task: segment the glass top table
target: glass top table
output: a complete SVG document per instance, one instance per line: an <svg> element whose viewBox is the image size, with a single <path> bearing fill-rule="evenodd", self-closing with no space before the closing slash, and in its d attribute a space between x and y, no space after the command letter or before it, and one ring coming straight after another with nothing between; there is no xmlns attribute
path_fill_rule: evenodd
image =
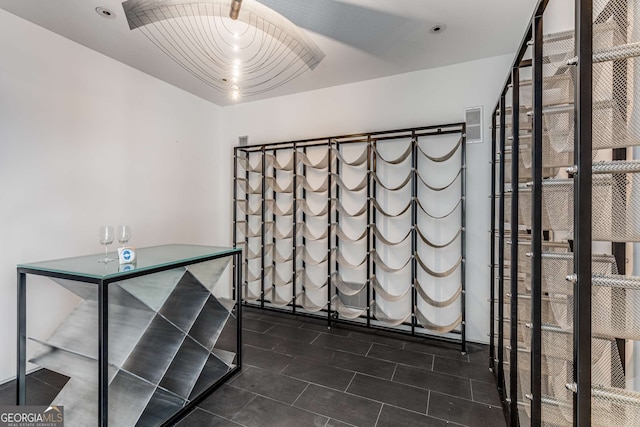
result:
<svg viewBox="0 0 640 427"><path fill-rule="evenodd" d="M70 378L52 403L68 407L68 424L106 427L110 424L153 427L173 425L202 399L241 369L241 348L242 252L240 248L178 244L169 244L136 249L136 263L120 265L117 259L108 263L100 262L105 254L98 254L17 265L18 281L17 306L18 310L17 335L18 352L16 402L19 406L28 404L26 391L27 337L27 275L47 276L54 283L79 297L81 301L49 336L28 336L38 347L29 361ZM231 278L231 289L216 284ZM234 267L231 277L224 274L230 264Z"/></svg>
<svg viewBox="0 0 640 427"><path fill-rule="evenodd" d="M178 244L163 245L136 249L136 264L125 264L125 268L116 260L105 264L97 261L103 258L104 254L99 254L23 264L17 265L18 270L33 274L71 276L78 278L93 279L88 281L94 282L103 281L107 282L124 279L130 276L136 276L149 273L153 270L160 270L217 258L239 253L240 249L225 247Z"/></svg>

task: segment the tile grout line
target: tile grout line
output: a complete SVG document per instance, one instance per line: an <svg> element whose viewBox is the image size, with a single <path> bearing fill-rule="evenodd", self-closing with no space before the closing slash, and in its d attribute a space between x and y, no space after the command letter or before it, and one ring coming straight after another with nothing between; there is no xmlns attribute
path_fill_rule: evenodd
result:
<svg viewBox="0 0 640 427"><path fill-rule="evenodd" d="M372 341L371 344L369 348L365 354L364 356L366 357L370 357L368 356L372 349L374 344Z"/></svg>
<svg viewBox="0 0 640 427"><path fill-rule="evenodd" d="M427 404L426 411L425 415L428 415L429 413L429 409L431 393L431 390L429 390L428 393Z"/></svg>
<svg viewBox="0 0 640 427"><path fill-rule="evenodd" d="M302 395L309 387L311 385L310 381L298 396L290 405L290 406L294 406L295 404Z"/></svg>
<svg viewBox="0 0 640 427"><path fill-rule="evenodd" d="M345 392L345 394L352 383L355 378L357 374L358 373L354 372L352 377L349 383L343 392Z"/></svg>
<svg viewBox="0 0 640 427"><path fill-rule="evenodd" d="M469 380L471 395L471 400L474 401L475 401L474 397L473 392L472 380L470 378Z"/></svg>
<svg viewBox="0 0 640 427"><path fill-rule="evenodd" d="M391 377L391 381L394 381L394 379L398 366L398 365L396 362L394 369L394 370Z"/></svg>
<svg viewBox="0 0 640 427"><path fill-rule="evenodd" d="M382 404L391 407L405 411L420 415L425 416L425 414L414 410L402 407L386 402L366 397L346 391L344 393L351 396ZM453 425L464 426L464 424L457 423L457 422L438 417L432 415L428 415L429 417L443 421ZM331 390L336 390L328 387L315 384L313 385ZM275 400L276 399L268 398L271 400ZM455 395L450 397L456 397ZM334 418L340 421L340 419Z"/></svg>
<svg viewBox="0 0 640 427"><path fill-rule="evenodd" d="M384 405L383 403L380 407L380 409L375 423L374 426L377 426L379 421L382 410L384 406Z"/></svg>

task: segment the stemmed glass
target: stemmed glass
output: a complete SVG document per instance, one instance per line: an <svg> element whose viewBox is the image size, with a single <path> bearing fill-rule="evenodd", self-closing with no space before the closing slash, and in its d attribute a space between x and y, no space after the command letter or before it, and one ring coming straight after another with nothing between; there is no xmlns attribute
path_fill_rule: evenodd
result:
<svg viewBox="0 0 640 427"><path fill-rule="evenodd" d="M114 240L115 236L114 231L112 226L101 226L99 232L99 243L105 247L105 258L97 262L106 263L113 261L114 259L108 257L108 247Z"/></svg>
<svg viewBox="0 0 640 427"><path fill-rule="evenodd" d="M117 229L117 239L120 244L121 244L123 248L127 242L131 239L131 230L129 225L119 225Z"/></svg>

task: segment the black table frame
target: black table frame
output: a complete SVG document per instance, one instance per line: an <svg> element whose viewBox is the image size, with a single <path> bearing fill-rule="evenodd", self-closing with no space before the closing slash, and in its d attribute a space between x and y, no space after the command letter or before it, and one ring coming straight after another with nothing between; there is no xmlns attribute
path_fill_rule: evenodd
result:
<svg viewBox="0 0 640 427"><path fill-rule="evenodd" d="M98 393L99 405L98 414L100 427L108 427L108 286L112 283L177 268L230 256L233 256L233 287L236 298L237 342L237 365L203 392L192 400L179 411L161 425L169 426L192 410L196 405L209 395L229 378L241 370L242 358L242 322L241 317L242 303L242 250L235 248L223 254L214 254L193 260L183 260L152 268L138 271L134 270L128 273L102 279L79 274L65 273L46 271L35 268L17 267L17 386L16 405L26 405L26 278L27 274L70 280L98 285Z"/></svg>

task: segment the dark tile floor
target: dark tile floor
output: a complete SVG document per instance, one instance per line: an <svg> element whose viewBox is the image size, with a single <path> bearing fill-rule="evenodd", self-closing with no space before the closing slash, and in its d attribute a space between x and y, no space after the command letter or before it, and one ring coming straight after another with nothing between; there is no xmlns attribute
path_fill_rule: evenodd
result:
<svg viewBox="0 0 640 427"><path fill-rule="evenodd" d="M324 321L291 316L245 308L243 318L244 364L241 372L200 403L197 408L178 423L178 427L225 426L267 427L398 426L505 426L504 419L493 377L487 368L488 350L486 346L470 344L468 355L461 355L457 346L394 335L374 333L363 329L336 325L329 331ZM28 404L49 404L66 379L43 370L28 377ZM15 384L0 385L0 404L12 404L15 396Z"/></svg>

